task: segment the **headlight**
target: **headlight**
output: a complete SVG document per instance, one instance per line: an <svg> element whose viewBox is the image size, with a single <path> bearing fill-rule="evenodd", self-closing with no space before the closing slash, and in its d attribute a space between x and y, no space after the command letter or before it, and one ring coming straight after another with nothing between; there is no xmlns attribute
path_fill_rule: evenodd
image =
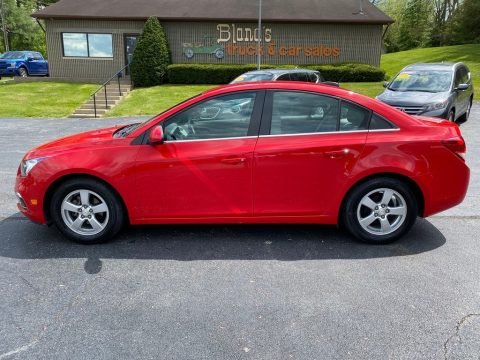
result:
<svg viewBox="0 0 480 360"><path fill-rule="evenodd" d="M42 158L40 158L25 160L22 161L20 167L22 177L23 176L27 176L32 169L40 162L45 159L47 159L44 157Z"/></svg>
<svg viewBox="0 0 480 360"><path fill-rule="evenodd" d="M428 105L426 111L431 111L443 109L447 107L449 102L449 99L446 99L446 100L432 104Z"/></svg>
<svg viewBox="0 0 480 360"><path fill-rule="evenodd" d="M10 68L14 68L16 65L16 63L12 62L14 63L10 63L8 64Z"/></svg>

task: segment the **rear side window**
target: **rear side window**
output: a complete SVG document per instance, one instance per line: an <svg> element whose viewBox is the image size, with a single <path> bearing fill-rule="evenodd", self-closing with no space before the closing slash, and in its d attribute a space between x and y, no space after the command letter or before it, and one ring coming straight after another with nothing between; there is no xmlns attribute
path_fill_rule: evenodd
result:
<svg viewBox="0 0 480 360"><path fill-rule="evenodd" d="M280 75L277 79L277 81L290 81L291 79L289 74L288 73L286 74Z"/></svg>
<svg viewBox="0 0 480 360"><path fill-rule="evenodd" d="M383 130L396 129L397 127L386 119L375 113L373 113L372 116L369 129L372 130Z"/></svg>
<svg viewBox="0 0 480 360"><path fill-rule="evenodd" d="M273 97L272 119L270 135L302 134L332 132L337 131L337 124L339 104L339 100L331 97L309 93L295 92L274 92Z"/></svg>
<svg viewBox="0 0 480 360"><path fill-rule="evenodd" d="M306 73L294 73L290 76L292 81L308 82L309 80L309 79Z"/></svg>
<svg viewBox="0 0 480 360"><path fill-rule="evenodd" d="M353 131L368 130L368 125L369 121L370 111L364 108L354 104L348 102L342 101L341 110L340 123L339 130L347 132L349 131Z"/></svg>
<svg viewBox="0 0 480 360"><path fill-rule="evenodd" d="M309 81L313 83L317 83L319 79L318 75L317 74L312 72L308 74L309 80Z"/></svg>

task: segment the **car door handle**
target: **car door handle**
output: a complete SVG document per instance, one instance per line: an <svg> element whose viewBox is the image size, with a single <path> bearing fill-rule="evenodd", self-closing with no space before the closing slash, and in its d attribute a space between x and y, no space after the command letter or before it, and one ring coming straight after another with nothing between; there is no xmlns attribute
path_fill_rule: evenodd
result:
<svg viewBox="0 0 480 360"><path fill-rule="evenodd" d="M350 150L348 149L343 149L341 150L329 151L324 153L325 156L331 159L337 159L342 158L346 156L350 153Z"/></svg>
<svg viewBox="0 0 480 360"><path fill-rule="evenodd" d="M235 165L242 164L246 162L246 158L236 157L234 158L225 158L221 160L222 163L231 165Z"/></svg>

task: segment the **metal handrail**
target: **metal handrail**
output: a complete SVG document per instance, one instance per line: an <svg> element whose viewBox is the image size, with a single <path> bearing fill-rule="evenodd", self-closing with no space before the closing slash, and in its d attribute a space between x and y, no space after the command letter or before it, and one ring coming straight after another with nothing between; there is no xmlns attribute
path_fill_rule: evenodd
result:
<svg viewBox="0 0 480 360"><path fill-rule="evenodd" d="M130 64L128 64L125 66L114 75L108 80L101 85L95 92L91 94L91 97L93 97L94 105L94 109L95 119L97 116L97 104L96 97L99 92L103 90L104 90L105 100L105 108L107 111L108 107L108 102L107 87L113 79L117 78L119 95L122 96L123 94L121 90L120 79L122 77L122 73L128 68L129 69L130 68ZM130 84L132 84L132 81L130 77Z"/></svg>

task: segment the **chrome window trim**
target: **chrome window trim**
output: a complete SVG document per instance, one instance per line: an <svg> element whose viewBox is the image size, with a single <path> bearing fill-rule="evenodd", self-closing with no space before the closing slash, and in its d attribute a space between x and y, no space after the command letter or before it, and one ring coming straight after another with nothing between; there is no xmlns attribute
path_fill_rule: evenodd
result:
<svg viewBox="0 0 480 360"><path fill-rule="evenodd" d="M324 132L310 133L287 134L267 135L261 135L258 137L262 138L275 137L298 136L307 136L320 135L341 134L362 133L386 132L388 132L401 131L399 130L401 129L397 128L395 129L389 129L367 130L345 131Z"/></svg>
<svg viewBox="0 0 480 360"><path fill-rule="evenodd" d="M233 137L221 138L201 139L181 140L172 140L164 141L164 144L180 143L191 142L210 141L230 140L250 139L258 138L258 136L246 136L244 137Z"/></svg>

